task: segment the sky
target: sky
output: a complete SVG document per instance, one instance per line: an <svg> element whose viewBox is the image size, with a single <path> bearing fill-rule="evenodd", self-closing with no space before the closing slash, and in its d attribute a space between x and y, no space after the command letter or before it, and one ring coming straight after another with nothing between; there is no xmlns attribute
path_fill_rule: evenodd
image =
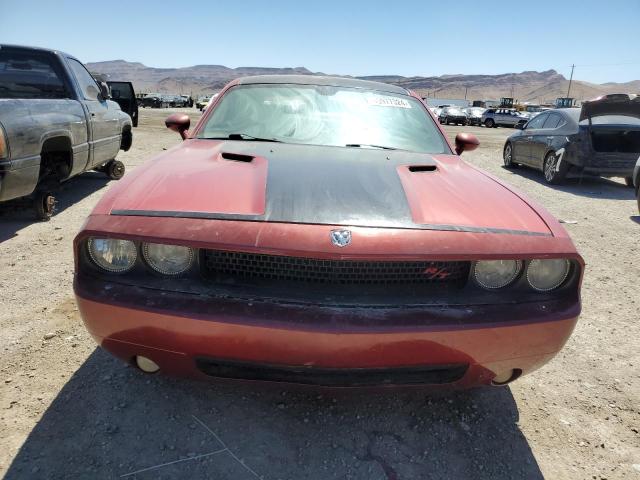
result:
<svg viewBox="0 0 640 480"><path fill-rule="evenodd" d="M107 0L103 3L71 0L52 1L0 0L0 43L31 45L63 50L86 62L120 59L140 62L151 67L180 67L201 64L216 64L228 66L305 67L314 72L355 76L389 74L408 76L434 76L446 74L491 74L554 69L569 78L572 63L576 65L574 78L595 83L622 82L640 79L640 0L577 0L405 1L387 2L350 0L332 1L229 0L224 2L200 0L181 2Z"/></svg>

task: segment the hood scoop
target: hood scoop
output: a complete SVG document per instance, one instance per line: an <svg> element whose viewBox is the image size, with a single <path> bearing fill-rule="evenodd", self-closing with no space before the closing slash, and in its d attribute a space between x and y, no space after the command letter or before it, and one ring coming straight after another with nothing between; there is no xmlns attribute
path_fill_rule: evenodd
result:
<svg viewBox="0 0 640 480"><path fill-rule="evenodd" d="M409 171L412 172L416 173L425 172L432 172L437 170L437 169L436 165L413 165L408 167Z"/></svg>
<svg viewBox="0 0 640 480"><path fill-rule="evenodd" d="M244 154L240 154L228 152L222 152L220 155L222 159L227 160L247 163L251 163L255 158L254 156Z"/></svg>

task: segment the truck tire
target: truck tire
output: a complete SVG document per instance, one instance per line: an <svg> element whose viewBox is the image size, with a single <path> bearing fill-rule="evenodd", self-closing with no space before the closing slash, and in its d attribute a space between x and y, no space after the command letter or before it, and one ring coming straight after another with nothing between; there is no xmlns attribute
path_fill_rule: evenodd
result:
<svg viewBox="0 0 640 480"><path fill-rule="evenodd" d="M130 127L126 126L123 130L121 136L121 142L120 149L124 151L128 151L131 148L132 144L133 138L132 132Z"/></svg>
<svg viewBox="0 0 640 480"><path fill-rule="evenodd" d="M108 177L113 180L117 180L121 179L124 175L125 171L125 166L121 161L117 160L112 160L105 165L105 172Z"/></svg>
<svg viewBox="0 0 640 480"><path fill-rule="evenodd" d="M55 206L56 202L55 198L49 191L45 190L37 190L34 195L33 204L35 212L35 216L37 220L46 221L50 220L55 210Z"/></svg>

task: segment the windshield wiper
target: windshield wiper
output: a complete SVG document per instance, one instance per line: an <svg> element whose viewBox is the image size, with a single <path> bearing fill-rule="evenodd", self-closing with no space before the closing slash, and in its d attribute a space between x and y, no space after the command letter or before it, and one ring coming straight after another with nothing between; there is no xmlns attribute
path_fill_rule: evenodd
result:
<svg viewBox="0 0 640 480"><path fill-rule="evenodd" d="M371 144L347 144L344 146L349 147L368 147L381 149L388 150L397 150L397 148L393 147L379 145Z"/></svg>
<svg viewBox="0 0 640 480"><path fill-rule="evenodd" d="M220 140L230 140L243 141L241 140L250 141L273 142L280 143L284 143L283 141L273 138L262 138L243 133L232 133L225 137L205 137L205 139Z"/></svg>

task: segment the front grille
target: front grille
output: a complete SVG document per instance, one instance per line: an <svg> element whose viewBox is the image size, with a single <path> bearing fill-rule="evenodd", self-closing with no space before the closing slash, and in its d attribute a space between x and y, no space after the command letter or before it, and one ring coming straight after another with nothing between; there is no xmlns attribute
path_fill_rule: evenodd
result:
<svg viewBox="0 0 640 480"><path fill-rule="evenodd" d="M211 278L232 280L240 282L254 280L276 282L292 282L314 284L362 285L450 285L464 286L468 277L471 262L463 261L372 261L328 260L308 258L210 250L205 250L203 254L205 275Z"/></svg>

